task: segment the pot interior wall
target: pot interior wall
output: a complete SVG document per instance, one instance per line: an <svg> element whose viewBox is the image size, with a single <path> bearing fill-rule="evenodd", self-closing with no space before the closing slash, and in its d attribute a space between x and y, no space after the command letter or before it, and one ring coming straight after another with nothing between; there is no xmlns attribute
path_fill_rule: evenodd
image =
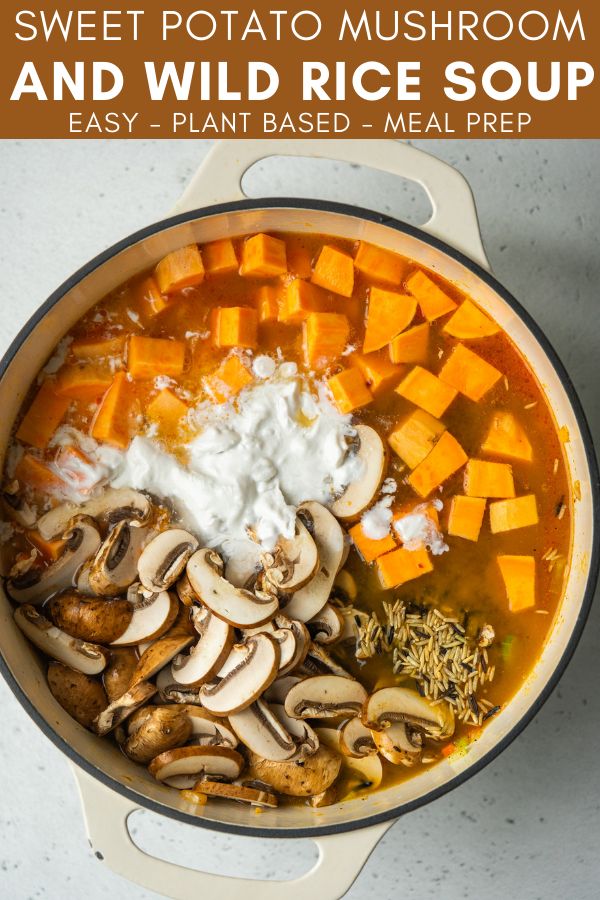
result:
<svg viewBox="0 0 600 900"><path fill-rule="evenodd" d="M565 651L581 609L592 550L593 520L589 469L579 427L564 386L539 341L500 294L454 258L415 236L352 214L318 210L280 207L223 212L169 227L119 252L72 286L29 334L9 365L0 385L0 399L4 413L0 422L0 459L4 456L12 422L35 375L65 332L106 292L184 243L206 241L263 230L327 233L353 239L363 239L411 257L447 277L468 292L495 318L523 351L547 395L559 426L566 425L571 438L566 447L572 483L579 482L581 499L575 504L573 555L564 597L545 650L522 690L486 728L483 735L463 758L443 762L400 785L371 797L320 810L289 807L255 816L254 812L236 804L209 804L199 814L204 820L239 827L267 829L321 828L385 813L415 801L464 772L501 742L535 703ZM142 768L130 762L108 741L102 741L83 730L61 709L49 693L42 665L13 623L10 604L3 593L0 599L0 651L24 694L50 728L91 766L115 782L165 807L190 813L188 808L180 803L178 793L157 785Z"/></svg>

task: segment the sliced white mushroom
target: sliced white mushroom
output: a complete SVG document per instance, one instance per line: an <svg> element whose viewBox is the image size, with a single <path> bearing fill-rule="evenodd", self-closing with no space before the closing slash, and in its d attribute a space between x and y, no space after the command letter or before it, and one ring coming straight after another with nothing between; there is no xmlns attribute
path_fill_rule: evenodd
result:
<svg viewBox="0 0 600 900"><path fill-rule="evenodd" d="M190 800L190 796L196 793L200 795L233 800L261 808L275 808L279 805L276 795L265 789L246 783L227 783L219 781L212 781L207 777L198 782L193 791L182 791L183 799Z"/></svg>
<svg viewBox="0 0 600 900"><path fill-rule="evenodd" d="M260 551L257 545L246 540L227 539L220 545L224 560L224 578L236 587L253 590L260 567Z"/></svg>
<svg viewBox="0 0 600 900"><path fill-rule="evenodd" d="M125 592L130 585L136 581L138 564L142 554L144 545L152 533L148 528L139 525L139 523L122 520L116 524L105 539L94 558L86 569L87 580L90 589L96 594L102 596L111 596Z"/></svg>
<svg viewBox="0 0 600 900"><path fill-rule="evenodd" d="M345 796L340 796L340 800L349 798L355 792L369 788L374 789L380 786L383 776L383 766L377 753L359 757L348 756L344 758L346 773L351 773L351 777L346 779L350 782L347 786L349 790ZM316 727L315 731L322 745L338 752L342 751L341 742L341 730L327 727Z"/></svg>
<svg viewBox="0 0 600 900"><path fill-rule="evenodd" d="M138 563L139 578L143 586L149 591L156 592L167 589L175 583L184 570L187 562L192 554L198 547L198 541L193 535L183 529L171 528L158 534L145 546Z"/></svg>
<svg viewBox="0 0 600 900"><path fill-rule="evenodd" d="M321 645L312 643L303 662L298 668L298 674L311 676L320 675L335 675L344 678L352 679L353 676L331 657Z"/></svg>
<svg viewBox="0 0 600 900"><path fill-rule="evenodd" d="M122 749L129 758L141 764L147 764L159 754L185 744L192 734L192 724L180 707L172 706L146 706L133 714L128 723L128 736L122 744Z"/></svg>
<svg viewBox="0 0 600 900"><path fill-rule="evenodd" d="M402 687L386 687L373 693L365 704L362 716L365 725L374 730L382 730L395 723L405 723L421 730L430 738L441 740L451 736L454 731L454 715L450 706L444 702L434 705L414 690Z"/></svg>
<svg viewBox="0 0 600 900"><path fill-rule="evenodd" d="M324 607L314 616L307 623L307 628L312 638L316 643L325 644L334 644L340 640L344 629L344 619L340 611L330 603L326 603Z"/></svg>
<svg viewBox="0 0 600 900"><path fill-rule="evenodd" d="M60 557L46 569L32 568L21 576L7 581L7 590L12 599L19 603L41 604L54 594L73 586L79 568L95 554L100 544L100 535L95 522L87 516L78 515L72 518L62 536L65 543Z"/></svg>
<svg viewBox="0 0 600 900"><path fill-rule="evenodd" d="M155 681L158 691L158 696L163 703L172 703L194 705L200 705L201 701L199 688L186 688L178 684L174 679L171 672L171 666L167 666L157 674Z"/></svg>
<svg viewBox="0 0 600 900"><path fill-rule="evenodd" d="M385 444L376 431L368 425L358 424L356 428L356 438L349 452L357 455L362 463L363 470L361 477L350 483L341 495L330 506L332 513L338 518L344 520L351 520L357 518L370 505L377 494L385 476L387 459Z"/></svg>
<svg viewBox="0 0 600 900"><path fill-rule="evenodd" d="M190 704L181 704L177 707L187 716L190 721L192 729L191 742L196 745L219 746L227 746L235 750L238 744L237 736L231 727L227 718L213 716L202 707Z"/></svg>
<svg viewBox="0 0 600 900"><path fill-rule="evenodd" d="M210 712L218 716L228 716L244 709L253 703L271 683L277 675L279 659L279 647L268 634L258 634L249 638L243 643L234 645L224 668L219 672L220 680L214 684L204 684L200 689L202 704Z"/></svg>
<svg viewBox="0 0 600 900"><path fill-rule="evenodd" d="M135 597L133 615L129 626L119 638L112 642L110 646L134 646L143 641L153 640L165 633L173 625L179 609L179 601L165 590L154 594L142 589L128 592L128 599Z"/></svg>
<svg viewBox="0 0 600 900"><path fill-rule="evenodd" d="M295 535L291 538L280 538L274 551L261 554L261 560L266 580L277 590L283 593L292 593L298 590L310 581L317 571L319 564L319 552L315 541L298 515L295 525Z"/></svg>
<svg viewBox="0 0 600 900"><path fill-rule="evenodd" d="M190 745L163 752L153 759L148 768L151 774L159 781L180 789L192 788L202 775L209 775L218 776L231 781L239 777L244 765L243 757L236 751L227 747L215 747L195 745Z"/></svg>
<svg viewBox="0 0 600 900"><path fill-rule="evenodd" d="M253 628L269 621L277 613L279 606L277 598L263 593L257 594L234 586L222 577L223 565L221 558L215 551L206 548L196 551L187 562L187 575L193 589L203 603L207 606L220 618L232 625L244 629Z"/></svg>
<svg viewBox="0 0 600 900"><path fill-rule="evenodd" d="M284 676L278 676L264 692L264 698L268 703L281 705L284 704L287 695L291 689L302 680L300 676L296 675L288 675Z"/></svg>
<svg viewBox="0 0 600 900"><path fill-rule="evenodd" d="M147 522L152 511L152 505L147 496L130 488L106 488L102 493L78 505L71 503L64 503L54 508L39 518L37 526L42 537L46 540L54 538L67 528L70 519L77 514L87 515L109 525L113 525L124 519L137 521L141 523Z"/></svg>
<svg viewBox="0 0 600 900"><path fill-rule="evenodd" d="M340 740L340 748L345 755L353 757L361 757L370 755L377 752L377 750L372 731L366 727L359 716L355 716L347 721L339 730Z"/></svg>
<svg viewBox="0 0 600 900"><path fill-rule="evenodd" d="M290 619L285 616L276 616L273 620L255 629L244 630L243 635L247 637L259 633L268 633L279 646L280 653L279 676L283 676L294 669L303 662L310 645L310 635L303 623Z"/></svg>
<svg viewBox="0 0 600 900"><path fill-rule="evenodd" d="M192 643L193 636L175 628L171 628L165 635L150 643L146 650L142 653L131 679L131 685L151 679Z"/></svg>
<svg viewBox="0 0 600 900"><path fill-rule="evenodd" d="M292 758L295 759L302 759L315 753L319 747L319 739L312 727L306 721L292 717L287 714L283 703L273 703L270 708L272 712L277 718L294 740L296 745L296 752Z"/></svg>
<svg viewBox="0 0 600 900"><path fill-rule="evenodd" d="M108 653L100 646L73 637L55 626L32 606L27 604L15 609L14 618L17 626L34 645L48 656L61 662L86 675L98 675L105 669L108 659Z"/></svg>
<svg viewBox="0 0 600 900"><path fill-rule="evenodd" d="M237 736L242 743L253 752L265 759L278 761L289 759L296 754L297 748L295 740L266 703L259 699L248 707L229 716L229 721Z"/></svg>
<svg viewBox="0 0 600 900"><path fill-rule="evenodd" d="M298 517L307 524L318 550L319 564L317 572L307 585L296 591L283 609L286 616L306 623L322 610L329 598L342 557L344 548L344 533L334 516L321 504L310 501L298 508Z"/></svg>
<svg viewBox="0 0 600 900"><path fill-rule="evenodd" d="M366 690L360 683L352 679L331 675L321 675L304 679L291 689L285 701L285 709L287 714L295 718L328 718L343 715L355 716L359 714L367 698Z"/></svg>
<svg viewBox="0 0 600 900"><path fill-rule="evenodd" d="M186 656L182 655L174 659L171 668L171 673L175 682L185 686L196 687L212 679L226 661L232 649L234 638L234 632L229 624L216 616L208 607L195 607L191 614L195 630L199 636L197 641Z"/></svg>
<svg viewBox="0 0 600 900"><path fill-rule="evenodd" d="M95 719L93 727L98 735L105 735L121 724L141 706L148 702L156 692L156 686L148 682L140 682L131 688L124 694L109 704Z"/></svg>
<svg viewBox="0 0 600 900"><path fill-rule="evenodd" d="M423 736L417 729L412 727L405 722L399 722L389 726L382 731L372 731L372 737L379 753L390 762L397 765L402 764L409 767L416 763L423 745Z"/></svg>

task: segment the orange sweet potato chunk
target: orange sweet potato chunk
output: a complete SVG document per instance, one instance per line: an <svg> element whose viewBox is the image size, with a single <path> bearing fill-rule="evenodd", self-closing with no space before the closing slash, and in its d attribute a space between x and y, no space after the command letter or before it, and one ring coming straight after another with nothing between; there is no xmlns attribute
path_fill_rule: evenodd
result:
<svg viewBox="0 0 600 900"><path fill-rule="evenodd" d="M102 396L111 384L113 376L109 368L90 364L88 365L67 365L61 368L57 375L55 391L59 396L71 399L94 400Z"/></svg>
<svg viewBox="0 0 600 900"><path fill-rule="evenodd" d="M80 338L73 341L70 348L70 353L78 359L100 359L121 357L125 348L126 336L120 336L106 339Z"/></svg>
<svg viewBox="0 0 600 900"><path fill-rule="evenodd" d="M395 588L407 582L415 579L433 570L433 566L426 549L423 548L411 551L401 547L378 558L376 564L381 585L385 589Z"/></svg>
<svg viewBox="0 0 600 900"><path fill-rule="evenodd" d="M470 497L463 495L456 495L452 498L448 522L448 534L472 541L478 541L486 506L485 498Z"/></svg>
<svg viewBox="0 0 600 900"><path fill-rule="evenodd" d="M322 249L317 260L312 273L311 279L314 284L327 290L345 297L351 297L354 286L354 260L346 253L330 245L325 245Z"/></svg>
<svg viewBox="0 0 600 900"><path fill-rule="evenodd" d="M404 373L404 367L393 364L385 351L372 353L366 355L357 353L352 354L349 358L350 364L360 370L370 390L374 397L379 397L397 385Z"/></svg>
<svg viewBox="0 0 600 900"><path fill-rule="evenodd" d="M54 381L46 380L41 386L26 413L16 433L17 439L39 449L44 449L66 414L70 401L68 397L60 396L56 391Z"/></svg>
<svg viewBox="0 0 600 900"><path fill-rule="evenodd" d="M443 382L431 372L417 365L408 373L396 389L397 393L428 412L436 418L441 417L457 395L457 391L451 386Z"/></svg>
<svg viewBox="0 0 600 900"><path fill-rule="evenodd" d="M312 254L307 248L295 242L287 249L287 260L289 272L298 277L304 279L310 279L312 272Z"/></svg>
<svg viewBox="0 0 600 900"><path fill-rule="evenodd" d="M287 273L286 245L284 241L267 234L261 233L249 238L244 242L242 249L242 262L240 268L240 275L251 277L272 277Z"/></svg>
<svg viewBox="0 0 600 900"><path fill-rule="evenodd" d="M408 271L408 261L395 253L361 241L357 250L354 261L355 268L369 278L395 286L401 285Z"/></svg>
<svg viewBox="0 0 600 900"><path fill-rule="evenodd" d="M220 307L213 310L212 325L212 336L214 345L221 349L239 348L250 349L255 349L257 345L258 314L256 310L250 307Z"/></svg>
<svg viewBox="0 0 600 900"><path fill-rule="evenodd" d="M169 304L169 298L161 293L154 278L148 277L139 284L135 293L139 307L143 315L150 319L161 313Z"/></svg>
<svg viewBox="0 0 600 900"><path fill-rule="evenodd" d="M488 498L509 498L515 496L513 475L511 466L506 463L491 462L477 459L470 459L465 470L465 492L468 496Z"/></svg>
<svg viewBox="0 0 600 900"><path fill-rule="evenodd" d="M360 370L356 368L347 368L328 379L328 385L333 397L335 404L341 413L346 414L351 412L372 402L373 397Z"/></svg>
<svg viewBox="0 0 600 900"><path fill-rule="evenodd" d="M222 239L204 245L202 248L202 257L205 269L208 275L216 275L234 271L238 269L238 262L233 242L229 239Z"/></svg>
<svg viewBox="0 0 600 900"><path fill-rule="evenodd" d="M160 375L175 377L183 372L185 361L185 345L183 341L132 335L129 341L128 348L128 371L134 379L150 379Z"/></svg>
<svg viewBox="0 0 600 900"><path fill-rule="evenodd" d="M370 289L363 352L367 353L380 349L392 341L394 337L410 325L416 312L416 301L407 295L374 287Z"/></svg>
<svg viewBox="0 0 600 900"><path fill-rule="evenodd" d="M482 452L528 462L533 459L533 452L531 444L524 429L517 420L513 413L508 411L496 411L493 415L489 430L481 448Z"/></svg>
<svg viewBox="0 0 600 900"><path fill-rule="evenodd" d="M388 441L392 449L412 470L426 458L439 438L445 430L445 425L422 409L416 410L403 422L401 426L389 435Z"/></svg>
<svg viewBox="0 0 600 900"><path fill-rule="evenodd" d="M272 285L263 285L258 290L255 296L255 301L258 314L258 323L274 322L278 320L280 311L281 299L281 293L280 289Z"/></svg>
<svg viewBox="0 0 600 900"><path fill-rule="evenodd" d="M296 277L286 288L279 316L281 322L288 323L296 323L304 321L311 312L325 311L327 297L324 292L313 284Z"/></svg>
<svg viewBox="0 0 600 900"><path fill-rule="evenodd" d="M350 537L363 560L367 563L371 563L379 557L395 549L396 545L394 537L390 534L381 539L373 539L366 537L363 531L360 521L349 530Z"/></svg>
<svg viewBox="0 0 600 900"><path fill-rule="evenodd" d="M450 297L422 270L415 270L406 281L406 287L409 293L415 297L425 318L431 322L457 308L457 303Z"/></svg>
<svg viewBox="0 0 600 900"><path fill-rule="evenodd" d="M535 585L536 581L535 560L533 556L508 555L498 555L497 560L507 593L510 612L519 612L535 606Z"/></svg>
<svg viewBox="0 0 600 900"><path fill-rule="evenodd" d="M201 255L197 245L191 244L170 253L159 262L155 270L155 278L161 293L168 294L199 284L204 280L205 273Z"/></svg>
<svg viewBox="0 0 600 900"><path fill-rule="evenodd" d="M482 338L496 334L500 331L499 326L476 306L470 299L466 299L446 323L443 330L452 336L462 340Z"/></svg>
<svg viewBox="0 0 600 900"><path fill-rule="evenodd" d="M430 332L430 325L426 322L408 329L398 335L390 342L389 349L390 358L393 363L422 363L427 362Z"/></svg>
<svg viewBox="0 0 600 900"><path fill-rule="evenodd" d="M530 494L517 497L496 501L490 504L490 526L492 533L504 532L537 524L539 520L535 494Z"/></svg>
<svg viewBox="0 0 600 900"><path fill-rule="evenodd" d="M48 562L55 562L61 555L64 549L66 543L63 539L45 540L37 530L30 530L26 532L26 537L29 542L43 557Z"/></svg>
<svg viewBox="0 0 600 900"><path fill-rule="evenodd" d="M213 374L204 379L205 387L216 402L223 403L235 396L244 388L253 381L253 377L249 369L238 356L231 355L223 361Z"/></svg>
<svg viewBox="0 0 600 900"><path fill-rule="evenodd" d="M472 400L478 402L497 382L502 376L501 372L463 344L457 344L439 373L439 378Z"/></svg>
<svg viewBox="0 0 600 900"><path fill-rule="evenodd" d="M146 408L146 412L148 416L152 421L156 422L161 430L171 432L175 431L187 413L189 409L186 403L177 396L173 391L168 388L164 388L151 400Z"/></svg>
<svg viewBox="0 0 600 900"><path fill-rule="evenodd" d="M344 314L320 312L313 312L308 315L304 323L304 350L306 362L309 366L323 367L332 361L340 357L347 344L350 332L350 326L347 318Z"/></svg>
<svg viewBox="0 0 600 900"><path fill-rule="evenodd" d="M431 492L455 473L467 462L468 457L459 443L449 432L445 430L427 457L416 467L408 478L408 482L421 497L426 498Z"/></svg>
<svg viewBox="0 0 600 900"><path fill-rule="evenodd" d="M118 372L115 376L111 385L105 394L93 420L90 432L93 438L100 442L105 442L122 449L126 449L129 443L135 427L135 416L138 407L131 384L125 372Z"/></svg>
<svg viewBox="0 0 600 900"><path fill-rule="evenodd" d="M44 492L52 491L60 487L64 487L64 483L57 473L44 462L31 454L26 453L20 459L15 469L15 477L21 485L26 485L35 491Z"/></svg>

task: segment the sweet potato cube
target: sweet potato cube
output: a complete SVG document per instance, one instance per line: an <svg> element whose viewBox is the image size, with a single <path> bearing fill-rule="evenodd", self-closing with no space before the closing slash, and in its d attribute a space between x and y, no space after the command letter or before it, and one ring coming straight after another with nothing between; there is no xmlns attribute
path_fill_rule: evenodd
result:
<svg viewBox="0 0 600 900"><path fill-rule="evenodd" d="M55 466L63 480L85 492L95 486L101 479L94 464L88 455L75 445L60 446L55 461Z"/></svg>
<svg viewBox="0 0 600 900"><path fill-rule="evenodd" d="M45 540L37 530L29 530L25 533L28 541L42 556L48 562L55 562L61 555L64 550L66 541L61 539Z"/></svg>
<svg viewBox="0 0 600 900"><path fill-rule="evenodd" d="M351 297L354 286L354 262L351 256L335 247L326 244L322 249L312 273L311 279L314 284L327 290L345 297Z"/></svg>
<svg viewBox="0 0 600 900"><path fill-rule="evenodd" d="M379 557L395 549L396 545L394 537L390 534L381 539L374 539L366 537L363 531L362 524L359 522L350 529L349 533L352 540L361 557L366 563L370 563Z"/></svg>
<svg viewBox="0 0 600 900"><path fill-rule="evenodd" d="M128 348L128 371L134 379L150 379L160 375L175 377L183 372L185 361L185 345L183 341L132 335L129 341Z"/></svg>
<svg viewBox="0 0 600 900"><path fill-rule="evenodd" d="M390 358L393 363L422 363L427 361L430 331L430 327L428 323L423 323L406 330L395 337L389 344L389 350Z"/></svg>
<svg viewBox="0 0 600 900"><path fill-rule="evenodd" d="M284 241L267 234L261 233L245 240L242 249L242 262L240 268L240 275L252 277L272 277L287 273L286 246Z"/></svg>
<svg viewBox="0 0 600 900"><path fill-rule="evenodd" d="M489 430L481 448L482 452L528 462L533 459L533 450L525 431L512 413L508 411L497 411L493 415Z"/></svg>
<svg viewBox="0 0 600 900"><path fill-rule="evenodd" d="M452 387L443 382L431 372L417 365L408 373L396 389L397 393L437 418L441 416L456 397L457 391Z"/></svg>
<svg viewBox="0 0 600 900"><path fill-rule="evenodd" d="M60 369L57 375L55 391L59 396L74 399L88 400L92 401L102 396L111 384L113 375L108 367L104 368L97 365L66 365Z"/></svg>
<svg viewBox="0 0 600 900"><path fill-rule="evenodd" d="M343 314L335 313L313 312L308 315L304 323L304 348L306 363L311 366L322 367L341 356L349 339L350 327L347 317Z"/></svg>
<svg viewBox="0 0 600 900"><path fill-rule="evenodd" d="M212 327L212 337L214 345L221 349L239 348L250 349L255 349L257 345L258 314L256 310L250 307L221 307L213 310Z"/></svg>
<svg viewBox="0 0 600 900"><path fill-rule="evenodd" d="M539 520L535 494L530 494L523 496L497 501L490 504L490 525L492 533L504 532L537 524Z"/></svg>
<svg viewBox="0 0 600 900"><path fill-rule="evenodd" d="M310 279L312 272L312 254L307 248L293 241L292 244L287 250L287 255L288 271L299 278L306 279Z"/></svg>
<svg viewBox="0 0 600 900"><path fill-rule="evenodd" d="M470 299L466 299L459 307L444 326L443 330L454 337L464 340L481 338L494 335L500 331L499 326L476 306Z"/></svg>
<svg viewBox="0 0 600 900"><path fill-rule="evenodd" d="M535 561L534 556L506 555L499 555L497 559L500 570L507 594L510 612L518 612L535 606L535 584L536 580Z"/></svg>
<svg viewBox="0 0 600 900"><path fill-rule="evenodd" d="M427 457L416 467L408 478L408 482L421 497L425 498L436 488L450 477L467 462L468 457L459 443L449 432L445 430Z"/></svg>
<svg viewBox="0 0 600 900"><path fill-rule="evenodd" d="M96 340L92 339L81 338L74 340L70 347L70 353L78 359L100 359L121 357L125 348L126 336L113 337L115 338L100 339Z"/></svg>
<svg viewBox="0 0 600 900"><path fill-rule="evenodd" d="M433 566L426 549L422 548L410 551L402 547L379 557L376 562L380 583L385 590L397 587L407 582L415 579L433 570Z"/></svg>
<svg viewBox="0 0 600 900"><path fill-rule="evenodd" d="M155 270L155 276L160 292L164 294L169 294L199 284L203 281L205 273L201 255L197 245L191 244L170 253L159 262Z"/></svg>
<svg viewBox="0 0 600 900"><path fill-rule="evenodd" d="M392 341L394 337L404 330L411 322L416 312L416 301L410 296L376 287L371 287L369 294L365 336L363 344L363 352L367 353L381 348Z"/></svg>
<svg viewBox="0 0 600 900"><path fill-rule="evenodd" d="M498 381L502 377L502 373L463 344L457 344L452 351L439 374L441 380L474 401L479 401Z"/></svg>
<svg viewBox="0 0 600 900"><path fill-rule="evenodd" d="M439 438L445 430L445 425L422 409L417 409L402 424L402 425L388 436L388 441L392 449L412 470L426 458Z"/></svg>
<svg viewBox="0 0 600 900"><path fill-rule="evenodd" d="M249 369L238 356L232 355L225 359L213 374L203 379L206 388L216 402L223 403L235 396L245 387L253 381L253 376Z"/></svg>
<svg viewBox="0 0 600 900"><path fill-rule="evenodd" d="M346 414L351 412L372 402L373 397L360 370L356 368L347 368L328 379L328 385L333 397L335 404L341 413Z"/></svg>
<svg viewBox="0 0 600 900"><path fill-rule="evenodd" d="M169 304L169 300L168 296L161 294L157 284L153 277L148 277L139 284L135 292L138 305L142 313L147 318L152 319L166 309Z"/></svg>
<svg viewBox="0 0 600 900"><path fill-rule="evenodd" d="M264 285L259 288L255 297L255 301L258 314L258 323L274 322L278 320L280 308L280 289L272 285Z"/></svg>
<svg viewBox="0 0 600 900"><path fill-rule="evenodd" d="M58 394L55 388L55 382L46 379L41 386L28 409L16 433L17 440L43 450L66 414L70 402L69 398Z"/></svg>
<svg viewBox="0 0 600 900"><path fill-rule="evenodd" d="M207 274L214 275L223 274L229 272L236 271L238 267L238 262L233 242L229 239L221 239L204 245L202 248L202 257L204 266Z"/></svg>
<svg viewBox="0 0 600 900"><path fill-rule="evenodd" d="M491 462L477 459L470 459L465 470L465 492L467 496L489 498L509 498L515 496L513 475L511 465L504 463Z"/></svg>
<svg viewBox="0 0 600 900"><path fill-rule="evenodd" d="M448 534L472 541L478 541L486 506L485 498L470 497L463 495L456 495L452 498L448 522Z"/></svg>
<svg viewBox="0 0 600 900"><path fill-rule="evenodd" d="M311 283L295 277L286 287L279 317L283 323L295 323L304 321L311 312L324 311L326 304L326 294L320 289Z"/></svg>
<svg viewBox="0 0 600 900"><path fill-rule="evenodd" d="M433 279L421 270L415 270L406 281L406 287L409 293L415 297L425 318L431 322L457 308L457 303L442 290Z"/></svg>
<svg viewBox="0 0 600 900"><path fill-rule="evenodd" d="M361 241L354 259L355 268L369 278L396 286L401 285L408 271L408 261L395 253Z"/></svg>
<svg viewBox="0 0 600 900"><path fill-rule="evenodd" d="M44 492L51 492L56 489L65 486L64 483L57 473L46 463L29 453L25 453L20 459L15 469L15 477L21 485L28 486L35 491Z"/></svg>
<svg viewBox="0 0 600 900"><path fill-rule="evenodd" d="M173 432L175 431L187 413L189 409L186 403L177 396L173 391L168 388L163 388L149 403L146 409L147 416L157 424L162 431Z"/></svg>
<svg viewBox="0 0 600 900"><path fill-rule="evenodd" d="M92 437L99 442L105 442L122 449L127 449L135 427L135 415L138 409L132 387L125 372L118 372L115 376L111 385L105 394L97 411L90 432Z"/></svg>
<svg viewBox="0 0 600 900"><path fill-rule="evenodd" d="M391 362L387 353L383 351L382 353L375 352L367 355L355 353L349 357L350 364L360 370L374 397L380 396L395 387L400 380L404 372L404 367L395 365Z"/></svg>

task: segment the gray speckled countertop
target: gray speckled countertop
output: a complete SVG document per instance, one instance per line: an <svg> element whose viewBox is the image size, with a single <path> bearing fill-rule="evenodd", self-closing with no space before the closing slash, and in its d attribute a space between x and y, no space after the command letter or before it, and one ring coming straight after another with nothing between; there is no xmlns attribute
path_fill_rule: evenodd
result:
<svg viewBox="0 0 600 900"><path fill-rule="evenodd" d="M384 837L348 896L352 900L392 897L495 900L507 896L520 900L592 900L600 894L600 673L599 612L597 603L575 656L556 691L526 732L490 766L460 789L399 821ZM425 141L416 143L457 166L469 178L476 196L486 248L497 276L538 320L564 361L581 396L598 443L600 439L600 391L598 373L600 335L600 142ZM0 343L3 349L42 300L68 275L104 247L168 211L208 147L208 142L46 142L0 142ZM0 743L0 898L13 899L90 900L157 897L130 885L101 866L88 849L73 779L64 758L41 734L2 682L0 697L3 712ZM185 864L202 859L210 870L259 877L291 877L307 868L315 850L310 841L270 842L215 835L140 812L133 823L140 846ZM319 196L359 203L418 223L427 208L411 189L384 175L334 164L305 164L289 160L258 169L247 179L252 195L303 195L306 184L320 185Z"/></svg>

